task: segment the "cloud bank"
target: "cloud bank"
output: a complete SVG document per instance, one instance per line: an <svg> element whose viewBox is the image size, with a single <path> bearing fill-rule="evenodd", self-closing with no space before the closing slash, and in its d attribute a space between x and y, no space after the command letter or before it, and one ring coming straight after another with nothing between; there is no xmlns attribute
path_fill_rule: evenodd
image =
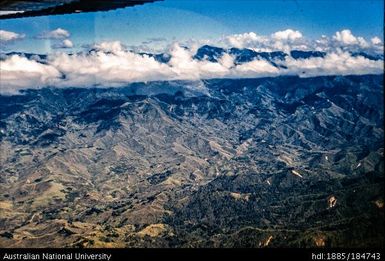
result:
<svg viewBox="0 0 385 261"><path fill-rule="evenodd" d="M27 58L20 55L10 55L1 60L1 79L0 93L4 94L17 92L22 89L52 86L60 88L71 87L119 87L134 82L161 81L166 80L194 80L218 78L248 78L287 75L298 75L302 77L307 77L327 75L346 75L379 74L383 73L383 58L375 59L361 53L353 52L359 50L374 54L378 53L383 47L382 40L377 37L368 41L361 37L356 37L348 30L337 32L331 39L325 36L318 40L311 42L307 41L299 31L289 29L277 32L268 37L250 33L232 35L220 40L217 44L227 48L232 48L268 51L283 51L281 58L274 57L266 58L256 56L243 62L236 61L238 57L225 49L217 55L215 61L206 58L200 59L195 58L197 50L200 46L186 47L179 43L174 43L169 46L162 57L167 59L163 60L153 54L138 53L128 50L119 41L111 42L104 42L94 45L83 52L72 54L62 52L51 54L44 60L33 57ZM324 51L323 55L296 57L291 56L290 50L303 50ZM67 39L63 39L61 48L69 48L73 46L72 42ZM64 38L70 35L64 36L63 32L59 32Z"/></svg>

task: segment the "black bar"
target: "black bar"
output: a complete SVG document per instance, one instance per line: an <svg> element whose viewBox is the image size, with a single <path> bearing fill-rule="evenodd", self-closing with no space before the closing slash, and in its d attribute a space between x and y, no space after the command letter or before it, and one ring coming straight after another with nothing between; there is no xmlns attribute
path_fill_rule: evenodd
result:
<svg viewBox="0 0 385 261"><path fill-rule="evenodd" d="M201 261L202 257L206 260L218 260L231 257L236 261L243 256L248 256L253 259L246 260L303 260L326 261L334 261L344 260L348 261L369 260L384 260L384 249L288 249L275 249L271 248L265 249L18 249L12 248L10 249L0 249L0 260L105 260L109 261L128 260L137 260L139 261L151 259L155 260L166 258L170 260L174 259L184 261L184 259L191 258Z"/></svg>

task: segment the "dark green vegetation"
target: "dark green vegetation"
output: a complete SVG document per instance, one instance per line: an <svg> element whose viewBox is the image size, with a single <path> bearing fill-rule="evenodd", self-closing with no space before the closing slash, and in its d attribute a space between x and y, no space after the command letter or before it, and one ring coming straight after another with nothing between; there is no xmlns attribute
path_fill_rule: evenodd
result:
<svg viewBox="0 0 385 261"><path fill-rule="evenodd" d="M310 78L284 77L259 79L215 80L196 82L160 82L132 84L126 88L106 89L45 89L25 92L21 95L0 97L0 172L0 247L45 247L50 246L73 247L345 247L378 247L384 244L384 177L383 76L367 75Z"/></svg>

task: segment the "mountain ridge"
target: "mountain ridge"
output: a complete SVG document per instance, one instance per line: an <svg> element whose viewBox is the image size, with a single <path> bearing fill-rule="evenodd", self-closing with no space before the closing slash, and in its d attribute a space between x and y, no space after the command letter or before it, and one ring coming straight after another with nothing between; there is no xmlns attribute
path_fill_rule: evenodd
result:
<svg viewBox="0 0 385 261"><path fill-rule="evenodd" d="M0 199L0 246L39 247L44 246L79 247L299 247L380 246L383 242L383 177L384 173L383 150L383 75L365 75L361 76L335 76L303 78L296 76L250 79L220 79L191 82L187 81L136 83L120 88L48 88L22 91L22 95L0 96L0 162L1 170L0 187L4 192ZM332 196L337 203L329 204ZM205 91L193 91L196 86Z"/></svg>

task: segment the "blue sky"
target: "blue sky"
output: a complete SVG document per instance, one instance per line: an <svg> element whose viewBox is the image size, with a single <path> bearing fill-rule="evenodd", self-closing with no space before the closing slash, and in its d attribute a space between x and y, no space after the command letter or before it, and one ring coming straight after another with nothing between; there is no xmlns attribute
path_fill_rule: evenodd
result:
<svg viewBox="0 0 385 261"><path fill-rule="evenodd" d="M44 53L50 51L51 39L36 39L36 35L44 31L48 31L61 27L71 32L71 39L76 48L95 42L118 40L127 45L138 45L150 39L165 38L169 41L175 40L182 41L190 39L214 39L226 35L248 32L253 32L264 35L269 35L273 32L290 28L301 31L305 37L315 39L324 34L330 36L343 29L350 29L355 35L364 37L369 39L374 36L383 37L383 31L384 9L382 0L345 0L341 1L325 0L274 0L264 1L242 0L238 1L230 0L165 0L160 2L106 12L89 13L5 20L1 20L0 29L25 34L25 39L14 42L5 47L9 50L24 51Z"/></svg>

